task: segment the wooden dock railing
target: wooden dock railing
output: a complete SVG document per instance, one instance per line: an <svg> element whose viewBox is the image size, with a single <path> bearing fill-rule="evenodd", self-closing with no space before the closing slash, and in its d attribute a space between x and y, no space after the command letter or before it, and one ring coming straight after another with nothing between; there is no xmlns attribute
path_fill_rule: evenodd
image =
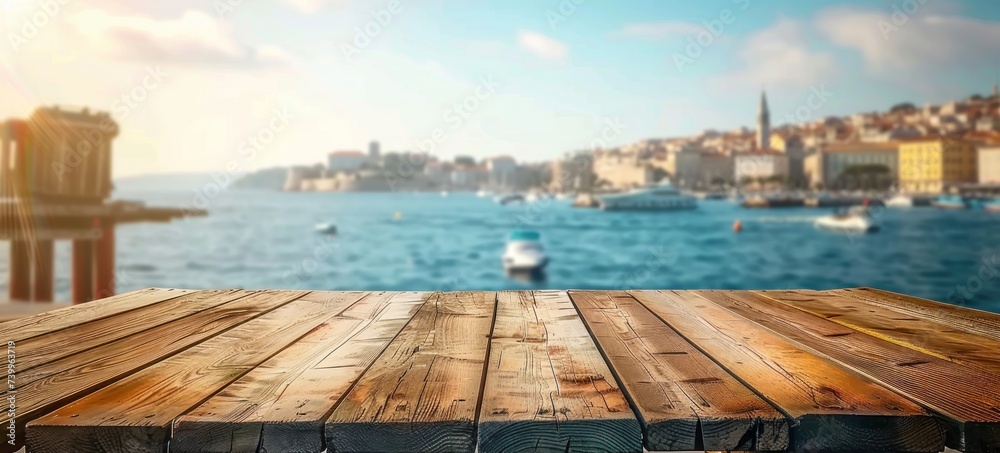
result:
<svg viewBox="0 0 1000 453"><path fill-rule="evenodd" d="M26 445L32 452L227 452L231 451L362 452L623 452L697 450L878 451L937 452L947 447L970 452L1000 451L1000 315L869 289L818 291L540 291L429 293L147 289L0 324L0 338L8 340L11 408L3 423L13 428L4 452Z"/></svg>

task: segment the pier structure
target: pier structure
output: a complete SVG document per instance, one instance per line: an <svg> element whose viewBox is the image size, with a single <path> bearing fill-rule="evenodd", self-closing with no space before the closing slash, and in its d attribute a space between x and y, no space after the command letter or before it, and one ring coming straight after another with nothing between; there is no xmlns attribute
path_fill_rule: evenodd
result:
<svg viewBox="0 0 1000 453"><path fill-rule="evenodd" d="M1000 452L1000 315L873 289L746 291L529 291L419 292L194 290L151 288L0 324L0 336L17 342L17 413L0 412L0 420L14 435L0 451L75 452L335 451L340 452L602 452L641 453L645 451L940 452L947 448L972 453Z"/></svg>
<svg viewBox="0 0 1000 453"><path fill-rule="evenodd" d="M55 240L72 241L72 303L79 303L115 295L115 227L120 224L138 222L165 221L189 215L205 215L204 211L146 207L142 203L112 200L111 142L119 134L119 125L106 113L93 113L88 110L70 111L54 107L36 109L28 119L12 119L0 124L0 240L10 241L9 300L14 301L52 302L54 298Z"/></svg>

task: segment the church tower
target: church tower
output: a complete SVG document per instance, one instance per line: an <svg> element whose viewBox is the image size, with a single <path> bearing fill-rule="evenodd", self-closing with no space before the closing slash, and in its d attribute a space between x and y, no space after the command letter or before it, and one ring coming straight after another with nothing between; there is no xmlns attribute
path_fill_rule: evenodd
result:
<svg viewBox="0 0 1000 453"><path fill-rule="evenodd" d="M770 114L767 103L766 93L762 90L757 119L757 137L756 146L758 150L770 149Z"/></svg>

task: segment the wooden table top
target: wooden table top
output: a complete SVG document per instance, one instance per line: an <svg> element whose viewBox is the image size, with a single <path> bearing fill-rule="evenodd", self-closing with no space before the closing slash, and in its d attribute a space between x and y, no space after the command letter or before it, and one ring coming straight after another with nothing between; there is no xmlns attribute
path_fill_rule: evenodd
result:
<svg viewBox="0 0 1000 453"><path fill-rule="evenodd" d="M9 403L3 422L10 430L4 452L26 446L32 452L446 452L627 452L685 450L897 451L938 452L945 447L974 452L1000 451L1000 315L864 288L826 291L528 291L427 293L149 289L1 323L0 338L8 341Z"/></svg>

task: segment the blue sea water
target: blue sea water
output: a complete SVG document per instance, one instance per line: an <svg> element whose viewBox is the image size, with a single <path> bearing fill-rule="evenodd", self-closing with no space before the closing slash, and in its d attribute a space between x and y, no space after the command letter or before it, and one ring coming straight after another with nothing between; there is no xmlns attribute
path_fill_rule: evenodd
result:
<svg viewBox="0 0 1000 453"><path fill-rule="evenodd" d="M567 201L547 200L534 204L504 207L469 193L456 193L444 198L438 193L286 193L233 190L200 202L208 207L210 216L165 223L125 225L118 228L117 278L119 291L153 287L212 288L289 288L341 290L466 290L594 288L721 289L822 289L869 286L1000 313L1000 215L979 211L942 211L930 208L881 211L882 232L853 237L815 229L811 221L829 210L803 209L745 210L727 201L703 201L695 211L664 213L624 213L572 208ZM540 232L551 261L545 280L525 281L506 277L499 260L508 233L523 226ZM117 192L116 199L144 200L148 205L189 207L197 202L191 192ZM57 298L69 299L69 244L57 246ZM332 238L315 233L315 224L334 222L340 233ZM743 233L735 234L731 226L736 219L743 221Z"/></svg>

